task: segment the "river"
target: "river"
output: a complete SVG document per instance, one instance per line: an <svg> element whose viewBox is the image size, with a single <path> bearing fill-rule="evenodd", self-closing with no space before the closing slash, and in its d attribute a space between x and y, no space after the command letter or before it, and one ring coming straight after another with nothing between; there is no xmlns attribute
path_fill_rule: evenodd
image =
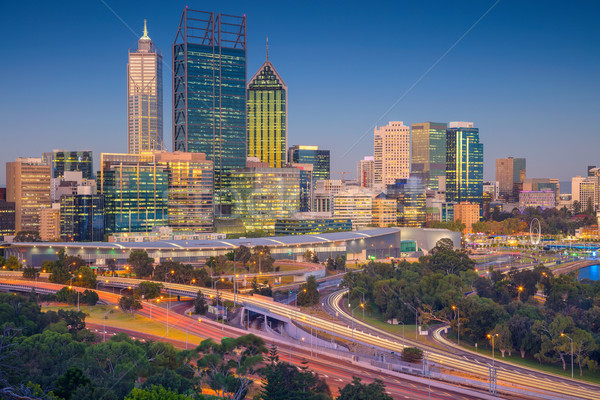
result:
<svg viewBox="0 0 600 400"><path fill-rule="evenodd" d="M579 269L579 279L583 279L585 278L590 279L596 281L600 280L600 265L597 264Z"/></svg>

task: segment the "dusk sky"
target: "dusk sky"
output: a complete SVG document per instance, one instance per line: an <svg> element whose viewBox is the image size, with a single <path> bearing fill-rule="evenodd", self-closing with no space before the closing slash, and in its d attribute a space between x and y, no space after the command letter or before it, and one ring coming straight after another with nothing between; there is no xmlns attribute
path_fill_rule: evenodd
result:
<svg viewBox="0 0 600 400"><path fill-rule="evenodd" d="M0 68L0 185L5 185L5 163L19 156L40 156L51 149L93 150L96 166L102 152L126 152L126 68L128 51L142 34L143 20L147 18L149 35L164 55L164 135L167 146L172 151L171 102L171 49L183 8L248 16L248 77L252 76L265 60L265 37L269 35L270 59L288 85L289 115L288 144L318 145L332 152L332 171L350 171L354 177L358 159L373 152L373 125L399 119L408 124L426 121L474 121L484 145L484 179L494 179L496 158L511 156L527 158L527 177L551 177L566 181L572 176L585 174L587 164L599 165L600 126L597 121L600 114L600 3L593 1L420 1L416 2L314 1L182 1L4 1L0 6L0 35L4 54ZM454 45L447 55L426 73Z"/></svg>

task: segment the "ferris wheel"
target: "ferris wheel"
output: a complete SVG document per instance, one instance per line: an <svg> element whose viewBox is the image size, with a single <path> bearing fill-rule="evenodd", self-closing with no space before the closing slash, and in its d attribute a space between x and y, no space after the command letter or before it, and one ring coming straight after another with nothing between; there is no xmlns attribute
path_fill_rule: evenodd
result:
<svg viewBox="0 0 600 400"><path fill-rule="evenodd" d="M537 245L540 243L541 239L541 226L540 222L537 218L533 218L530 224L530 241L532 245Z"/></svg>

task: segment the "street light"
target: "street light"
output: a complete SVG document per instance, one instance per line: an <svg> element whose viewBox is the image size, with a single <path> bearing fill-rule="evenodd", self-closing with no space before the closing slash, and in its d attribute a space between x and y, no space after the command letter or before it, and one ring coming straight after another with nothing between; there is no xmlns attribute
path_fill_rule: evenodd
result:
<svg viewBox="0 0 600 400"><path fill-rule="evenodd" d="M460 346L460 312L459 308L454 305L453 304L452 309L457 311L458 315L457 316L458 325L457 332L458 339L457 340L457 345Z"/></svg>
<svg viewBox="0 0 600 400"><path fill-rule="evenodd" d="M519 286L518 289L518 299L519 303L521 301L520 299L521 293L524 289L523 286Z"/></svg>
<svg viewBox="0 0 600 400"><path fill-rule="evenodd" d="M573 379L574 375L573 377L573 339L567 335L563 333L560 334L561 337L565 337L569 339L571 343L571 378Z"/></svg>
<svg viewBox="0 0 600 400"><path fill-rule="evenodd" d="M495 368L495 364L494 349L495 349L494 342L495 337L497 337L500 335L496 333L497 334L487 334L487 338L492 340L492 351L493 365Z"/></svg>
<svg viewBox="0 0 600 400"><path fill-rule="evenodd" d="M355 309L359 307L362 307L364 311L364 303L360 303L360 304L356 306L356 307L352 309L352 340L353 342L354 326L354 316L353 314ZM351 304L349 304L349 307L351 307Z"/></svg>

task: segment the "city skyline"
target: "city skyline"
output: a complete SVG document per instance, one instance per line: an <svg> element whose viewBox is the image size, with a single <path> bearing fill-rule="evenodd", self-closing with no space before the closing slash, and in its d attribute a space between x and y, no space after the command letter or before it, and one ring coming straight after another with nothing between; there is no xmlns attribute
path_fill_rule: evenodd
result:
<svg viewBox="0 0 600 400"><path fill-rule="evenodd" d="M256 71L264 61L264 39L269 34L272 58L290 88L289 143L317 145L331 150L333 171L355 171L356 161L372 154L371 134L373 125L401 119L408 125L424 121L470 120L480 128L481 140L486 144L484 158L484 180L494 179L494 159L511 156L528 158L528 177L553 177L563 181L585 173L586 164L595 164L593 146L583 146L596 135L592 117L600 104L593 65L597 65L599 33L591 18L598 5L564 9L559 3L546 3L544 8L510 2L467 3L454 7L439 2L425 9L415 5L382 5L364 10L352 3L342 9L331 3L315 14L316 4L300 9L288 4L265 7L238 2L223 4L209 2L204 9L235 15L245 14L248 20L248 71ZM1 28L29 39L37 38L44 62L2 65L6 92L17 95L2 97L4 136L15 138L0 148L0 186L5 184L4 164L19 156L38 156L55 148L90 149L97 153L126 151L126 75L123 67L129 49L139 39L144 18L152 28L152 39L165 54L163 67L171 64L170 48L184 4L141 7L134 5L73 4L68 10L75 17L70 25L50 16L66 12L68 4L59 7L42 4L27 14L32 27L26 33L16 17ZM408 35L418 21L408 18L394 32L386 23L396 11L418 20L427 17L436 28L415 38ZM171 151L171 70L164 69L164 118L166 146ZM489 9L493 8L404 99L404 92ZM377 15L381 23L364 30L347 29L348 41L341 41L336 29ZM20 4L6 4L4 15L21 15ZM368 79L360 79L360 72L369 67L377 73ZM543 21L561 16L561 26L552 26ZM79 90L84 80L93 87L89 95ZM16 44L7 43L7 51L21 54ZM380 115L400 98L400 103L381 119ZM573 143L577 151L565 153L564 147ZM293 35L302 24L304 35ZM35 89L36 97L23 95ZM67 42L66 36L83 38ZM96 51L85 56L90 46ZM34 109L36 118L27 117ZM387 62L377 62L382 55ZM61 113L72 113L67 119Z"/></svg>

